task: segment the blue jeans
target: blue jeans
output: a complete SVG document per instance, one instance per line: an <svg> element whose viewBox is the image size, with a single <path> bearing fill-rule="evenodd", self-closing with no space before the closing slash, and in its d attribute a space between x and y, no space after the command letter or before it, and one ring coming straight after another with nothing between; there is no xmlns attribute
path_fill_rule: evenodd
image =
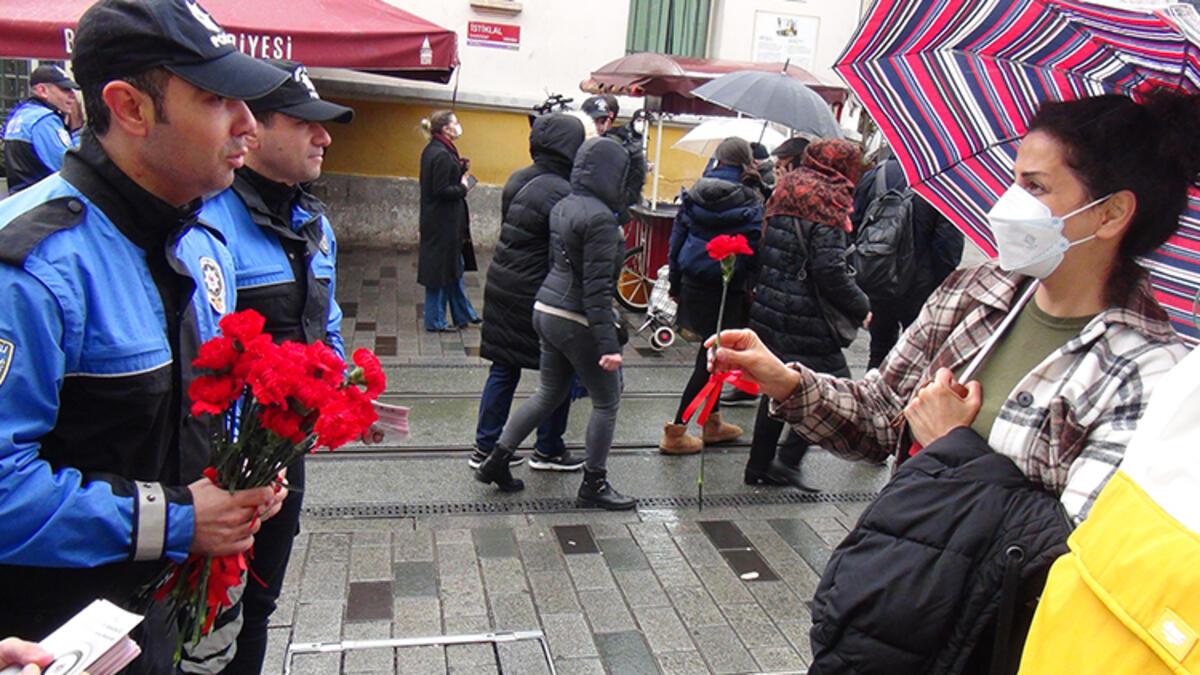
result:
<svg viewBox="0 0 1200 675"><path fill-rule="evenodd" d="M425 287L424 325L427 330L440 330L448 327L445 314L446 305L449 304L452 319L455 326L462 326L479 318L466 294L464 278L460 276L457 282L448 286L435 288L431 287Z"/></svg>
<svg viewBox="0 0 1200 675"><path fill-rule="evenodd" d="M494 447L508 418L514 395L522 374L521 369L510 365L493 362L481 397L476 432L476 447L485 454L490 453ZM571 401L569 397L538 427L535 448L541 456L560 456L566 449L562 438L567 425Z"/></svg>

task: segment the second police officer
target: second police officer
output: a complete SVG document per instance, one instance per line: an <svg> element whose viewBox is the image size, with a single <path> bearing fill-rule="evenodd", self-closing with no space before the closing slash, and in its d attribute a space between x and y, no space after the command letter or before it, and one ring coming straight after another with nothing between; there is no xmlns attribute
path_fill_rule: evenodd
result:
<svg viewBox="0 0 1200 675"><path fill-rule="evenodd" d="M6 178L10 193L16 193L62 168L64 154L76 143L67 125L67 115L78 107L75 91L79 89L62 68L52 64L42 64L30 74L30 97L14 107L5 123L3 131Z"/></svg>

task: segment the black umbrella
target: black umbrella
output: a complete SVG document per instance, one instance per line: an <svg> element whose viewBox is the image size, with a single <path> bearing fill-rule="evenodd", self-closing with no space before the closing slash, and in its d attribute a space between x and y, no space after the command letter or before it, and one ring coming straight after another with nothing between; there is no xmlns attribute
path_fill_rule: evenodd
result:
<svg viewBox="0 0 1200 675"><path fill-rule="evenodd" d="M786 74L755 71L739 71L722 76L693 90L693 95L709 102L753 117L778 123L795 131L823 138L841 138L841 130L827 102L812 89Z"/></svg>

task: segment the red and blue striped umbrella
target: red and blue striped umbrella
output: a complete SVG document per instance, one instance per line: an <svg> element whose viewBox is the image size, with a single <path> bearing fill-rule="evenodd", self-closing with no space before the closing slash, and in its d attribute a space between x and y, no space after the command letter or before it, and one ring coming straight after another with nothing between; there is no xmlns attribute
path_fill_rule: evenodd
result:
<svg viewBox="0 0 1200 675"><path fill-rule="evenodd" d="M1114 93L1135 97L1160 86L1200 93L1200 19L1190 5L1158 3L1135 8L1131 2L1104 4L1066 0L876 0L835 67L875 120L899 160L911 185L989 254L995 255L994 241L984 215L1011 182L1017 145L1040 102ZM1195 342L1200 336L1192 318L1193 303L1200 286L1200 189L1193 186L1179 233L1143 261L1151 271L1156 294L1180 332Z"/></svg>

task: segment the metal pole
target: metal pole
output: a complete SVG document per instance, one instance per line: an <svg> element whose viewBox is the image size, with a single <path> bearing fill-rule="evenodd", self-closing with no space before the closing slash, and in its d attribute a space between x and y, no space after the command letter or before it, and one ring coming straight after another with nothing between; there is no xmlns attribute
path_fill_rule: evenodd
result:
<svg viewBox="0 0 1200 675"><path fill-rule="evenodd" d="M663 141L662 135L663 133L662 112L657 115L656 146L654 168L654 182L652 192L652 198L651 209L656 211L658 207L659 187L659 183L661 168L661 156Z"/></svg>
<svg viewBox="0 0 1200 675"><path fill-rule="evenodd" d="M488 643L492 644L517 642L527 640L539 641L551 675L556 675L556 669L544 633L538 629L528 631L503 631L478 634L366 640L346 640L335 642L297 643L288 646L284 666L284 675L290 675L293 655L301 654L340 653L351 650L388 648L392 649L425 646L443 646Z"/></svg>

